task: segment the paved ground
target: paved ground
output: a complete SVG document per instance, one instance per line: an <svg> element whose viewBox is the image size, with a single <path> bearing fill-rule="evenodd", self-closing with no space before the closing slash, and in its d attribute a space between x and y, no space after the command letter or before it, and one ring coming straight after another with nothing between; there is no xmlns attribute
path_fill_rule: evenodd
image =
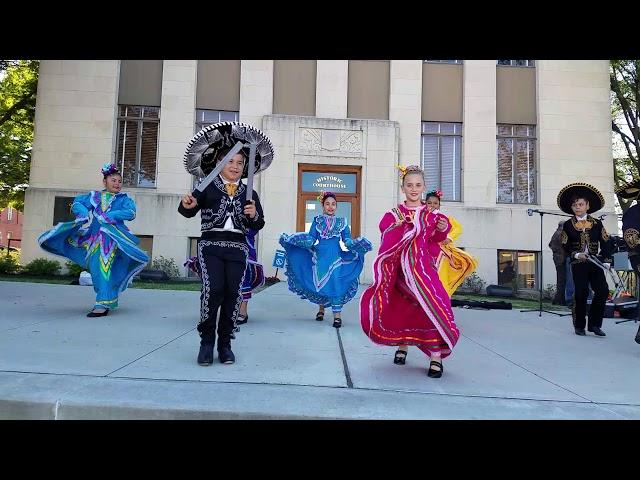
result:
<svg viewBox="0 0 640 480"><path fill-rule="evenodd" d="M94 301L91 287L0 282L0 418L146 418L223 419L246 418L281 419L317 418L364 419L640 419L640 345L632 341L638 326L632 322L616 325L612 319L605 319L606 338L574 336L570 318L515 311L486 311L453 309L463 335L453 353L445 362L445 374L440 380L426 377L427 359L416 349L411 349L405 367L392 364L394 348L373 345L363 333L357 317L357 300L345 306L343 328L338 331L331 327L330 314L324 322L314 322L315 307L288 292L284 281L261 292L250 302L249 324L242 326L233 345L237 360L236 365L197 366L198 335L194 328L199 314L199 292L130 289L121 296L121 307L111 316L90 319L84 315Z"/></svg>

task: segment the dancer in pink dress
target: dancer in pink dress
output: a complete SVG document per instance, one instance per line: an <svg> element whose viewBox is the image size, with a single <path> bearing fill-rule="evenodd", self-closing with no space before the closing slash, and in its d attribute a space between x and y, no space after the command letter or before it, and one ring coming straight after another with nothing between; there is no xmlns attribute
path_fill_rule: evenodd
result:
<svg viewBox="0 0 640 480"><path fill-rule="evenodd" d="M360 303L361 324L365 333L373 342L384 345L400 346L393 363L404 364L408 345L414 345L431 358L427 376L438 379L443 373L442 359L448 356L457 342L460 334L454 320L450 298L438 275L429 247L446 239L451 226L446 216L438 212L433 212L420 199L425 190L424 173L418 166L401 168L402 188L406 201L384 214L379 225L382 236L380 249L374 263L374 282L362 295Z"/></svg>

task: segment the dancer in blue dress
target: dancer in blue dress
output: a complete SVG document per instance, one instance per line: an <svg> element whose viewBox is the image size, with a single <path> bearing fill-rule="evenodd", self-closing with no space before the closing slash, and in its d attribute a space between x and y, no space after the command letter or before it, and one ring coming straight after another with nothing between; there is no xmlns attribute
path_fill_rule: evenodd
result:
<svg viewBox="0 0 640 480"><path fill-rule="evenodd" d="M364 266L364 255L373 248L371 244L364 236L352 240L346 217L335 217L337 206L336 195L331 192L323 192L318 198L323 208L323 214L315 217L308 233L281 234L280 243L285 249L287 256L286 272L289 290L320 306L315 320L323 321L325 307L332 307L334 319L333 326L339 329L342 324L341 313L342 307L356 295L359 282L358 278ZM341 241L347 250L342 250Z"/></svg>
<svg viewBox="0 0 640 480"><path fill-rule="evenodd" d="M125 290L133 277L145 267L149 259L146 253L138 247L139 239L132 234L123 222L135 219L136 207L134 201L125 193L121 192L122 178L115 164L105 164L102 169L104 190L91 192L75 197L71 209L76 219L70 222L62 222L40 236L38 242L45 251L70 259L90 272L94 289L96 293L96 302L88 317L106 316L110 309L118 308L118 294Z"/></svg>

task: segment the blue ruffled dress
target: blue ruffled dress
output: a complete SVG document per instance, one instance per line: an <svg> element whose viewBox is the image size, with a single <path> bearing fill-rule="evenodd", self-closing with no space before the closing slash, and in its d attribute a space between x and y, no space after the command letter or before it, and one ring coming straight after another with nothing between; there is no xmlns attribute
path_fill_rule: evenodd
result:
<svg viewBox="0 0 640 480"><path fill-rule="evenodd" d="M90 272L96 296L95 308L112 309L118 307L118 294L126 289L134 275L141 271L149 261L147 254L138 247L139 239L132 234L123 222L135 219L136 209L134 201L125 193L112 194L105 191L93 191L87 194L77 196L72 205L72 212L76 217L75 221L59 223L52 229L42 234L38 240L41 247L48 252L70 259Z"/></svg>
<svg viewBox="0 0 640 480"><path fill-rule="evenodd" d="M359 282L359 277L364 265L364 255L373 248L371 242L363 237L352 239L346 218L327 215L315 216L308 233L282 234L279 241L286 251L287 260L286 273L290 290L313 303L327 307L331 306L334 313L340 312L343 306L356 295ZM348 251L343 251L340 244L341 239Z"/></svg>

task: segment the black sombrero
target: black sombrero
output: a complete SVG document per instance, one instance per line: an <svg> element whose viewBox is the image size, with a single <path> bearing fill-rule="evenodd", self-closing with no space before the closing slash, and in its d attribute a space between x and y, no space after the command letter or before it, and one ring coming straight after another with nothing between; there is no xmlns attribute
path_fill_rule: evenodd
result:
<svg viewBox="0 0 640 480"><path fill-rule="evenodd" d="M634 179L633 181L627 182L616 189L615 192L619 197L626 199L636 199L640 191L640 179Z"/></svg>
<svg viewBox="0 0 640 480"><path fill-rule="evenodd" d="M250 144L256 144L255 167L255 173L265 170L272 162L274 155L274 150L270 140L263 132L247 124L238 122L221 122L203 127L189 142L186 149L183 162L186 170L193 175L199 178L206 176L214 169L216 156L220 149L233 147L239 141L245 145L242 150L247 159L249 156ZM246 164L241 178L246 178L248 174L248 166Z"/></svg>
<svg viewBox="0 0 640 480"><path fill-rule="evenodd" d="M572 204L571 199L576 195L584 197L589 203L589 208L587 213L591 214L596 212L604 207L605 203L604 197L596 187L585 183L578 182L565 186L559 193L557 199L558 207L564 212L573 215Z"/></svg>

